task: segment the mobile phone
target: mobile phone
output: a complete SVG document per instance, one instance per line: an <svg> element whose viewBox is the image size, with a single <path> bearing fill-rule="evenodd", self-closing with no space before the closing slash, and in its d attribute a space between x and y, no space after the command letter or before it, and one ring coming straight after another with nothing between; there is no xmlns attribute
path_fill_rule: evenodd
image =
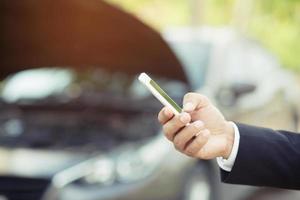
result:
<svg viewBox="0 0 300 200"><path fill-rule="evenodd" d="M164 105L170 108L175 115L177 115L181 113L182 112L182 108L172 99L167 94L162 88L145 73L141 73L138 78L140 82L144 84L157 99Z"/></svg>

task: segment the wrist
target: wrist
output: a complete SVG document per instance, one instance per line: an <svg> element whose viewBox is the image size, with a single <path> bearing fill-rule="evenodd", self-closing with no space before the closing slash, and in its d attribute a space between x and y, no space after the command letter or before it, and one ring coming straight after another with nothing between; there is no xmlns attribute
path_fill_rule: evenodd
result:
<svg viewBox="0 0 300 200"><path fill-rule="evenodd" d="M234 142L234 127L232 122L230 122L226 121L225 130L226 145L225 150L222 157L225 159L228 159L232 151L233 146Z"/></svg>

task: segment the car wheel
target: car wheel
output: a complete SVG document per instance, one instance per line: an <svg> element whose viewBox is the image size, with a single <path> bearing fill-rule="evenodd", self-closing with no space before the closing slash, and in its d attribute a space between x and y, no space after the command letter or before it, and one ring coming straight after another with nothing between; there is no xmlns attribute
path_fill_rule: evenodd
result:
<svg viewBox="0 0 300 200"><path fill-rule="evenodd" d="M192 168L191 171L187 177L184 188L183 197L182 199L187 200L212 200L214 199L213 188L213 178L211 177L211 173L206 163L201 163Z"/></svg>

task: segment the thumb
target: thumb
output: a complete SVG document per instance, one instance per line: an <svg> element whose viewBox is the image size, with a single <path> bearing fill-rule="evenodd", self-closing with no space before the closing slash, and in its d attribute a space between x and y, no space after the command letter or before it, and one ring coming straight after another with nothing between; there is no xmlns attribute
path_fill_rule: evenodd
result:
<svg viewBox="0 0 300 200"><path fill-rule="evenodd" d="M210 102L208 98L205 96L198 93L188 93L184 96L183 101L183 111L187 112L191 112L207 106L209 103Z"/></svg>

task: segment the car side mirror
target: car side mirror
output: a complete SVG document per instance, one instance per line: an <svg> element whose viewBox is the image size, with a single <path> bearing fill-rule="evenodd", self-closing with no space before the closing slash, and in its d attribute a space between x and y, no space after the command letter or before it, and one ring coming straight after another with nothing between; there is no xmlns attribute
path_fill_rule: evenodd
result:
<svg viewBox="0 0 300 200"><path fill-rule="evenodd" d="M249 83L234 83L230 85L229 86L220 88L218 92L217 93L216 98L218 101L222 106L232 106L236 104L237 100L241 97L254 91L255 91L256 87L256 85Z"/></svg>

